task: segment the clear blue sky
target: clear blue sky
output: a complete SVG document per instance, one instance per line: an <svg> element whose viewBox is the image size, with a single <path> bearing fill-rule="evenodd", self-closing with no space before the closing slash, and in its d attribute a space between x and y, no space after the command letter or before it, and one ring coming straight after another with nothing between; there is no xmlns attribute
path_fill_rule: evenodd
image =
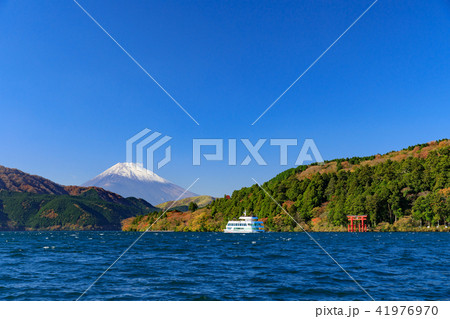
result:
<svg viewBox="0 0 450 319"><path fill-rule="evenodd" d="M0 0L0 164L44 176L62 184L81 184L116 163L125 161L125 140L146 127L172 136L173 161L156 173L186 188L195 178L201 177L193 192L220 196L253 183L251 177L264 181L292 166L300 147L293 148L288 167L278 165L278 149L265 146L263 153L269 166L228 167L225 163L212 162L192 168L192 138L249 138L255 141L259 138L313 138L325 159L376 154L449 136L450 101L450 1L380 1L254 126L250 125L373 1L100 1L78 0L201 124L196 126L71 0L43 1ZM241 149L237 155L241 161L247 154Z"/></svg>

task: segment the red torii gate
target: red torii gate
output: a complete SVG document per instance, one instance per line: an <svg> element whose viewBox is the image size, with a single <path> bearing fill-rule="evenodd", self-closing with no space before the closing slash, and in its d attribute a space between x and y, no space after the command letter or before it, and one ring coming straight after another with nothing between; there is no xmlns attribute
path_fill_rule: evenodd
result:
<svg viewBox="0 0 450 319"><path fill-rule="evenodd" d="M356 224L358 224L358 231L361 232L366 232L367 230L367 224L365 224L365 222L367 219L367 215L348 215L347 217L349 221L348 230L348 232L356 232Z"/></svg>

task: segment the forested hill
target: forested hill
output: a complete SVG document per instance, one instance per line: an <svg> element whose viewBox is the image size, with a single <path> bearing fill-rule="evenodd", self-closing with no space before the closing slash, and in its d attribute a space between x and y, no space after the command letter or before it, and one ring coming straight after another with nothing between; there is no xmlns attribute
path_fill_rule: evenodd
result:
<svg viewBox="0 0 450 319"><path fill-rule="evenodd" d="M409 147L400 151L395 151L382 155L339 159L315 165L301 166L287 170L261 185L279 203L301 224L304 229L318 231L346 231L347 215L368 215L370 229L382 231L399 230L450 230L444 226L450 222L450 142L448 139ZM123 229L142 231L155 222L151 230L204 231L222 231L228 220L239 217L246 210L264 220L268 231L284 231L301 230L257 184L233 192L231 198L218 198L206 207L192 212L169 212L159 220L156 213L129 219L123 222Z"/></svg>
<svg viewBox="0 0 450 319"><path fill-rule="evenodd" d="M450 221L450 142L448 139L409 147L401 151L367 157L358 157L328 161L321 165L302 166L285 171L261 186L298 221L313 226L318 224L339 226L347 224L347 215L356 215L367 214L371 228L383 222L392 223L406 216L411 216L413 220L430 225L440 225ZM237 217L245 210L256 213L260 218L267 218L266 225L275 230L291 230L297 225L256 185L233 192L231 199L218 199L210 205L212 215L220 212L227 219Z"/></svg>

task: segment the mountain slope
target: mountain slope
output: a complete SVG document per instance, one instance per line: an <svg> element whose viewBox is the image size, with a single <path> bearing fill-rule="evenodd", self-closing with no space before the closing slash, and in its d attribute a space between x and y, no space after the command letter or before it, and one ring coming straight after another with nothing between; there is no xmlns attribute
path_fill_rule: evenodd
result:
<svg viewBox="0 0 450 319"><path fill-rule="evenodd" d="M103 188L126 197L131 196L144 199L153 204L163 203L172 200L176 200L184 192L183 188L170 182L137 164L131 163L118 163L91 180L83 184L85 186L94 186ZM188 191L181 198L192 197L198 195Z"/></svg>

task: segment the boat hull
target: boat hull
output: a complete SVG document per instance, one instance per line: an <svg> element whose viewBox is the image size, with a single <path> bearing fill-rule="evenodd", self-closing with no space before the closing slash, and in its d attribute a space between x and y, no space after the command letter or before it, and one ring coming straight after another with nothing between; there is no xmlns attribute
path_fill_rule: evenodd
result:
<svg viewBox="0 0 450 319"><path fill-rule="evenodd" d="M224 229L224 233L262 233L265 231L261 230L259 231L245 230L230 230Z"/></svg>

